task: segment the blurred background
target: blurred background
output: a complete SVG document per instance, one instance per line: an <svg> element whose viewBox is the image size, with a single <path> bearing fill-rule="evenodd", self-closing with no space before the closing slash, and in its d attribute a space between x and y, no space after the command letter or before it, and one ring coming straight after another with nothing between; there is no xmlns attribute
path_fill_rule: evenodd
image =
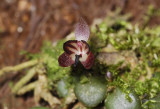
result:
<svg viewBox="0 0 160 109"><path fill-rule="evenodd" d="M122 14L131 13L130 21L134 24L138 23L139 24L144 24L144 16L148 13L148 9L151 5L155 9L160 9L160 0L1 0L0 3L0 68L10 65L15 65L26 60L23 55L20 55L20 51L24 50L28 51L32 53L36 53L39 51L42 44L44 40L50 40L54 42L65 37L67 35L74 30L75 25L80 17L83 17L87 22L90 26L92 24L94 19L99 18L105 18L110 12L114 11L118 8L120 8ZM34 103L33 99L26 98L26 100L19 98L8 98L3 96L3 99L12 104L12 106L16 108L21 106L25 107L31 107ZM152 16L149 20L147 25L151 26L160 25L160 16ZM0 90L0 100L5 89L7 93L7 86L3 85L3 86ZM16 102L20 102L17 105ZM0 106L1 108L1 103Z"/></svg>

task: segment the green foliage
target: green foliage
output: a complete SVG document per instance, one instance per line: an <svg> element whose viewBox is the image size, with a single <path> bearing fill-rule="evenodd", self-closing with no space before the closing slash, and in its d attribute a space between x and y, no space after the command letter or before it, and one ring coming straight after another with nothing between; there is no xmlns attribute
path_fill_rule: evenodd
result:
<svg viewBox="0 0 160 109"><path fill-rule="evenodd" d="M110 44L119 52L124 51L127 53L127 51L131 51L135 53L138 61L137 65L133 68L129 65L123 68L121 68L123 62L115 65L109 65L111 66L103 65L103 64L96 61L94 68L94 72L98 72L102 74L103 75L109 70L112 74L112 82L109 83L108 86L115 86L115 87L119 86L126 94L128 96L127 94L129 94L130 90L135 90L135 92L141 99L142 100L144 99L144 95L147 95L147 99L151 98L156 97L158 93L160 90L160 83L158 78L155 78L159 76L157 75L159 74L155 73L154 78L152 76L155 72L159 72L160 70L159 66L160 64L160 60L159 56L160 52L160 26L154 27L155 28L150 28L146 27L145 29L141 28L137 25L133 25L126 21L121 21L117 20L116 22L111 25L107 25L106 21L101 23L103 24L98 25L98 29L93 30L93 36L91 40L91 43L92 47L98 49L97 51L93 49L96 53L97 54L102 51L103 48ZM146 103L142 106L145 107ZM94 42L95 39L98 42ZM93 41L93 46L92 44Z"/></svg>
<svg viewBox="0 0 160 109"><path fill-rule="evenodd" d="M148 105L149 109L158 109L160 106L160 95L157 96L149 100Z"/></svg>
<svg viewBox="0 0 160 109"><path fill-rule="evenodd" d="M41 52L42 50L40 58L42 58L44 62L45 66L46 64L48 77L49 78L54 81L55 80L61 79L63 77L69 73L70 69L69 67L65 68L60 67L58 61L59 56L64 52L63 49L63 43L66 41L65 40L59 41L56 46L53 46L50 42L46 42L44 45L46 46L43 46Z"/></svg>
<svg viewBox="0 0 160 109"><path fill-rule="evenodd" d="M70 69L72 68L68 67L64 68L59 66L58 59L60 55L64 52L63 49L63 44L65 41L66 40L62 40L60 41L55 45L57 46L53 46L51 42L49 41L45 41L42 48L41 47L41 52L38 54L29 54L28 56L33 59L37 58L43 62L43 63L46 67L47 71L47 75L50 81L51 80L52 82L55 81L59 80L65 76L66 76L70 73Z"/></svg>
<svg viewBox="0 0 160 109"><path fill-rule="evenodd" d="M154 74L154 78L160 79L160 72L155 72Z"/></svg>
<svg viewBox="0 0 160 109"><path fill-rule="evenodd" d="M156 78L151 78L153 79L147 80L144 82L136 82L135 85L135 90L138 95L142 95L141 96L146 94L149 98L153 98L153 97L157 96L157 95L160 90L160 86L159 83L160 85L160 80Z"/></svg>

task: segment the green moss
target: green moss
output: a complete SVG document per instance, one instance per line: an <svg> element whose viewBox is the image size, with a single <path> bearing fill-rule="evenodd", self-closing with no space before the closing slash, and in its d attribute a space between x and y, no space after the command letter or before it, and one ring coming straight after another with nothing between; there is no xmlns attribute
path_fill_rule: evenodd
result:
<svg viewBox="0 0 160 109"><path fill-rule="evenodd" d="M129 22L125 21L118 21L108 26L106 22L102 22L102 24L98 25L99 29L98 31L94 30L93 32L94 37L93 37L91 42L89 42L95 46L92 47L98 49L95 54L99 54L103 48L110 44L116 49L119 51L130 50L134 52L137 55L138 63L135 68L131 69L130 65L124 68L121 68L122 63L117 64L108 66L98 62L96 62L94 68L93 67L94 72L98 72L102 74L103 76L108 71L110 71L113 75L113 81L107 85L116 87L118 86L122 88L123 92L127 93L126 94L126 97L129 101L130 98L127 95L128 94L130 90L135 90L136 94L141 98L142 101L144 95L147 95L148 98L152 98L156 96L158 94L159 90L159 80L157 79L152 78L152 74L155 72L159 72L160 71L158 67L160 64L159 58L160 50L159 43L160 31L160 26L159 26L152 28L148 28L146 27L145 29L141 28L136 25L131 25ZM94 40L98 41L102 42L102 43L94 45ZM145 78L142 82L141 78ZM148 75L151 75L148 80Z"/></svg>
<svg viewBox="0 0 160 109"><path fill-rule="evenodd" d="M151 109L158 109L160 106L160 95L157 96L149 100L148 104L148 108Z"/></svg>
<svg viewBox="0 0 160 109"><path fill-rule="evenodd" d="M56 46L54 46L50 43L49 42L45 43L45 45L42 49L42 51L40 57L41 58L43 59L44 63L47 67L47 72L48 78L49 78L54 81L55 80L61 79L62 78L70 72L70 67L63 68L59 66L58 59L60 55L64 52L63 49L63 44L65 41L66 40L62 40L58 42Z"/></svg>
<svg viewBox="0 0 160 109"><path fill-rule="evenodd" d="M41 47L41 52L38 54L29 54L27 55L28 57L33 59L37 58L41 60L45 66L47 70L47 75L50 81L55 81L59 80L65 76L69 75L69 74L71 70L71 68L70 67L66 67L64 68L59 66L58 59L60 55L64 52L63 49L63 43L67 40L60 40L62 41L57 41L59 42L55 45L57 46L53 46L51 42L49 41L45 41L42 48Z"/></svg>

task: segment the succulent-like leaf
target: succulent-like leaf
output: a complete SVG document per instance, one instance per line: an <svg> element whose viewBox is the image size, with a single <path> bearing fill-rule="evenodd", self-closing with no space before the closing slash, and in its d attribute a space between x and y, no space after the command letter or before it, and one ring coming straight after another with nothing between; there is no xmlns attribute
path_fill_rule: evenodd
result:
<svg viewBox="0 0 160 109"><path fill-rule="evenodd" d="M141 103L139 98L134 91L133 91L129 93L129 97L130 97L132 101L130 102L127 98L126 100L126 95L120 88L116 88L114 91L114 92L108 94L105 101L105 105L106 109L142 109L141 107Z"/></svg>
<svg viewBox="0 0 160 109"><path fill-rule="evenodd" d="M74 60L72 60L72 59L69 54L68 55L65 51L61 56L60 54L59 60L58 58L59 64L60 66L65 67L72 66L70 65L74 64Z"/></svg>
<svg viewBox="0 0 160 109"><path fill-rule="evenodd" d="M57 86L57 88L56 88L59 96L62 97L66 97L68 93L67 81L64 77L64 79L60 79L62 80L58 81Z"/></svg>
<svg viewBox="0 0 160 109"><path fill-rule="evenodd" d="M81 41L82 40L87 41L89 37L90 33L89 26L87 24L83 19L84 18L80 18L78 24L76 26L75 32L75 36L76 40Z"/></svg>
<svg viewBox="0 0 160 109"><path fill-rule="evenodd" d="M82 64L86 69L90 69L94 63L94 56L92 52L88 52L90 53L88 54L86 60L84 61L80 59L80 60Z"/></svg>
<svg viewBox="0 0 160 109"><path fill-rule="evenodd" d="M79 101L81 101L85 106L90 107L95 107L102 102L105 97L106 93L106 82L104 78L99 77L95 76L97 77L91 77L87 78L88 80L87 82L83 83L80 82L80 81L75 85L75 89L74 90L75 94ZM93 108L96 109L98 108Z"/></svg>

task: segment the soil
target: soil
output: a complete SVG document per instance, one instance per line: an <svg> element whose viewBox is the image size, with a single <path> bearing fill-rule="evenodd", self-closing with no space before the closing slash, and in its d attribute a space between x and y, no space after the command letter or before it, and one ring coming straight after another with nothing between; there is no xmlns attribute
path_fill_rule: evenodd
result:
<svg viewBox="0 0 160 109"><path fill-rule="evenodd" d="M79 18L79 17L83 17L87 22L87 23L92 24L93 20L97 18L105 18L108 14L108 12L113 11L117 8L121 8L121 14L131 13L133 17L129 18L132 23L137 23L141 24L144 20L143 16L146 15L149 6L152 5L156 9L160 8L160 0L1 0L0 7L0 68L10 65L15 65L26 60L24 56L20 55L20 51L25 50L33 53L37 53L39 51L43 41L46 40L50 40L54 42L65 37L69 33L74 30L74 27ZM14 73L13 75L7 75L0 79L0 109L6 105L11 109L27 109L35 105L31 94L26 95L22 97L16 97L12 95L9 86L9 81L16 81L16 79L20 77L18 73ZM154 16L149 20L148 25L153 26L160 24L160 16Z"/></svg>

